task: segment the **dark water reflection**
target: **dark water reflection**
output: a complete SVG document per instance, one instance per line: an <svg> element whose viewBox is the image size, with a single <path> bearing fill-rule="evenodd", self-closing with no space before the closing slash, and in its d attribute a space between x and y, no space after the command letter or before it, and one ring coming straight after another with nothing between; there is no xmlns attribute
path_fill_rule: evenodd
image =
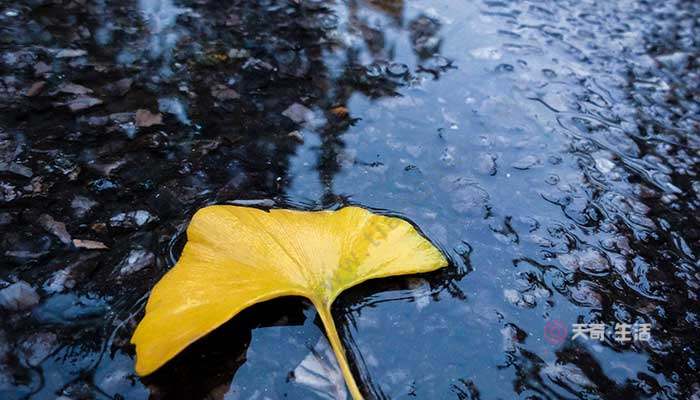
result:
<svg viewBox="0 0 700 400"><path fill-rule="evenodd" d="M133 349L128 343L150 287L175 263L185 227L194 210L214 202L315 209L357 204L405 216L448 253L454 263L446 272L366 284L345 294L335 307L357 373L369 398L689 399L700 396L698 377L700 185L697 181L700 121L698 60L700 3L689 1L414 1L239 1L227 2L144 0L130 2L34 1L0 3L0 271L5 295L15 295L22 280L21 301L0 308L0 398L192 398L241 399L336 398L329 368L315 377L308 367L323 368L324 344L312 307L290 298L251 309L144 381L133 374ZM651 324L651 340L620 343L609 330L602 341L565 338L555 345L544 337L545 324L554 319L570 329L573 323ZM71 239L99 241L109 249L93 250L75 246Z"/></svg>

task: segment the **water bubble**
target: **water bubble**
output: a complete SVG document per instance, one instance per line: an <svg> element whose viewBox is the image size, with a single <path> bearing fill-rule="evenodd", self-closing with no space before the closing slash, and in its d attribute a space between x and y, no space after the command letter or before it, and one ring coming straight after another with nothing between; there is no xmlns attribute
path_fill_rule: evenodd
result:
<svg viewBox="0 0 700 400"><path fill-rule="evenodd" d="M368 77L372 78L376 78L382 76L384 71L383 67L379 64L375 63L372 63L365 68L365 73Z"/></svg>
<svg viewBox="0 0 700 400"><path fill-rule="evenodd" d="M387 71L390 75L398 77L403 76L407 74L409 70L408 66L406 64L398 63L394 63L396 62L389 64L388 68L387 66Z"/></svg>

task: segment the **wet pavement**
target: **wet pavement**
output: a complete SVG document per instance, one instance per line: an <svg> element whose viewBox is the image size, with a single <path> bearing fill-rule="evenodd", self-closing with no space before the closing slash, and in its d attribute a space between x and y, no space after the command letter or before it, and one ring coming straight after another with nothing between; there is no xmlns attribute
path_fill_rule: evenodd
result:
<svg viewBox="0 0 700 400"><path fill-rule="evenodd" d="M370 399L700 399L700 263L700 182L697 177L700 149L700 3L692 1L394 1L390 0L221 2L162 0L118 1L34 0L0 3L0 391L2 399L135 399L150 398L234 399L345 398L312 307L299 299L283 299L251 308L144 380L135 375L130 337L142 314L149 288L176 262L190 216L210 203L325 210L353 203L405 218L417 224L453 261L448 269L428 275L369 282L342 295L334 309L358 379ZM604 336L573 339L575 324L605 324ZM630 327L629 337L615 333L615 327Z"/></svg>

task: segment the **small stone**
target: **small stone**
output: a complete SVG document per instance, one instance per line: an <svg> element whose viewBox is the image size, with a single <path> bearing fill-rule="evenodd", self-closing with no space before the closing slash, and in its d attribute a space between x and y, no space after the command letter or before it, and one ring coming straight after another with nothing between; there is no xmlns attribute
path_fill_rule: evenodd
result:
<svg viewBox="0 0 700 400"><path fill-rule="evenodd" d="M275 206L275 202L270 199L241 199L232 201L233 204L244 206L252 206L271 207Z"/></svg>
<svg viewBox="0 0 700 400"><path fill-rule="evenodd" d="M238 49L234 48L229 50L228 54L227 54L229 58L233 59L237 59L248 58L250 55L247 49Z"/></svg>
<svg viewBox="0 0 700 400"><path fill-rule="evenodd" d="M105 178L100 178L91 182L90 182L89 186L93 189L98 192L103 192L117 189L118 185L111 181Z"/></svg>
<svg viewBox="0 0 700 400"><path fill-rule="evenodd" d="M4 225L8 225L12 223L13 222L13 218L11 213L7 212L3 212L1 213L0 214L0 226Z"/></svg>
<svg viewBox="0 0 700 400"><path fill-rule="evenodd" d="M597 292L597 288L591 283L586 281L582 281L577 285L570 288L570 294L573 301L584 307L599 308L602 306L603 298L601 294Z"/></svg>
<svg viewBox="0 0 700 400"><path fill-rule="evenodd" d="M15 186L9 183L5 182L0 182L0 202L10 202L16 199L20 193L17 191Z"/></svg>
<svg viewBox="0 0 700 400"><path fill-rule="evenodd" d="M301 104L297 103L294 103L282 112L282 115L289 118L294 122L299 124L313 119L313 111Z"/></svg>
<svg viewBox="0 0 700 400"><path fill-rule="evenodd" d="M682 70L687 67L690 59L692 59L688 53L680 52L675 52L673 53L663 54L655 57L658 62L668 68L679 70Z"/></svg>
<svg viewBox="0 0 700 400"><path fill-rule="evenodd" d="M21 188L26 192L30 192L34 194L34 195L38 195L42 196L46 195L48 189L52 187L54 183L52 182L46 183L44 177L38 176L31 179L30 183Z"/></svg>
<svg viewBox="0 0 700 400"><path fill-rule="evenodd" d="M455 165L455 157L456 147L451 145L450 145L445 148L441 154L440 159L446 165L452 167Z"/></svg>
<svg viewBox="0 0 700 400"><path fill-rule="evenodd" d="M69 293L63 294L56 294L50 297L42 304L33 310L32 315L38 322L42 324L75 325L76 321L87 321L102 318L109 308L102 299L86 296L79 296Z"/></svg>
<svg viewBox="0 0 700 400"><path fill-rule="evenodd" d="M107 228L107 224L103 222L97 222L90 225L90 228L97 233L101 234L106 232Z"/></svg>
<svg viewBox="0 0 700 400"><path fill-rule="evenodd" d="M78 95L83 95L93 93L92 89L86 87L78 84L70 83L72 82L66 82L68 83L63 83L58 86L52 93L62 93Z"/></svg>
<svg viewBox="0 0 700 400"><path fill-rule="evenodd" d="M531 155L529 155L517 161L510 165L514 168L522 170L526 170L540 164L540 161L538 157Z"/></svg>
<svg viewBox="0 0 700 400"><path fill-rule="evenodd" d="M615 163L616 155L610 151L606 150L600 150L590 154L595 163L596 168L601 172L605 174L611 172L614 168L616 164Z"/></svg>
<svg viewBox="0 0 700 400"><path fill-rule="evenodd" d="M64 49L60 51L56 54L56 58L74 58L83 56L87 54L88 53L84 50L78 49Z"/></svg>
<svg viewBox="0 0 700 400"><path fill-rule="evenodd" d="M38 62L34 67L34 71L36 76L41 76L47 73L52 71L52 67L49 65L43 62Z"/></svg>
<svg viewBox="0 0 700 400"><path fill-rule="evenodd" d="M38 81L33 83L27 91L26 94L27 97L33 97L37 95L42 92L46 85L46 81Z"/></svg>
<svg viewBox="0 0 700 400"><path fill-rule="evenodd" d="M134 220L138 226L141 226L150 221L153 219L150 213L146 211L142 210L141 210L134 212Z"/></svg>
<svg viewBox="0 0 700 400"><path fill-rule="evenodd" d="M39 223L45 230L59 238L60 241L65 244L71 244L71 236L66 229L65 223L59 222L54 219L54 218L47 214L42 214L38 220Z"/></svg>
<svg viewBox="0 0 700 400"><path fill-rule="evenodd" d="M542 368L541 373L549 379L555 382L567 382L567 387L569 382L576 386L573 387L591 388L596 387L583 372L576 366L572 364L548 363Z"/></svg>
<svg viewBox="0 0 700 400"><path fill-rule="evenodd" d="M145 210L138 210L124 213L120 213L114 216L110 220L110 225L120 227L131 227L142 226L157 219L152 214Z"/></svg>
<svg viewBox="0 0 700 400"><path fill-rule="evenodd" d="M127 257L120 263L118 267L120 272L120 274L124 275L133 273L141 270L152 265L155 261L155 256L152 252L142 249L136 249L131 251Z"/></svg>
<svg viewBox="0 0 700 400"><path fill-rule="evenodd" d="M589 249L573 251L568 254L562 254L557 256L557 258L564 268L569 272L583 271L589 273L598 274L606 272L610 270L610 265L609 263L602 253L595 249L589 248Z"/></svg>
<svg viewBox="0 0 700 400"><path fill-rule="evenodd" d="M98 204L98 203L84 196L76 195L71 202L71 206L74 210L77 217L83 217L87 213L95 206Z"/></svg>
<svg viewBox="0 0 700 400"><path fill-rule="evenodd" d="M21 259L36 259L43 256L48 252L44 251L40 251L20 250L9 250L4 253L5 256Z"/></svg>
<svg viewBox="0 0 700 400"><path fill-rule="evenodd" d="M117 96L122 96L126 94L130 89L133 83L133 80L129 78L124 78L104 86L105 91L112 95Z"/></svg>
<svg viewBox="0 0 700 400"><path fill-rule="evenodd" d="M152 113L148 110L144 109L140 109L136 111L134 118L136 126L141 127L150 127L156 125L163 125L162 118L162 114L158 113Z"/></svg>
<svg viewBox="0 0 700 400"><path fill-rule="evenodd" d="M77 119L79 120L77 121L86 123L90 126L102 126L106 125L110 121L108 116L91 116L86 118L82 117Z"/></svg>
<svg viewBox="0 0 700 400"><path fill-rule="evenodd" d="M218 100L223 101L231 100L239 98L240 96L236 91L224 85L219 84L214 86L211 90L212 96Z"/></svg>
<svg viewBox="0 0 700 400"><path fill-rule="evenodd" d="M482 153L478 156L477 163L477 171L482 174L494 176L497 172L497 168L494 156L490 154Z"/></svg>
<svg viewBox="0 0 700 400"><path fill-rule="evenodd" d="M83 95L75 98L76 99L71 100L66 103L58 104L56 105L64 105L68 106L71 111L75 112L87 109L103 103L102 100L92 97Z"/></svg>
<svg viewBox="0 0 700 400"><path fill-rule="evenodd" d="M108 118L110 122L119 124L128 123L132 122L135 118L136 117L135 113L129 112L124 112L120 113L114 113L109 115Z"/></svg>
<svg viewBox="0 0 700 400"><path fill-rule="evenodd" d="M596 167L600 172L605 173L609 173L615 167L615 163L606 158L599 157L601 158L595 158L595 161Z"/></svg>
<svg viewBox="0 0 700 400"><path fill-rule="evenodd" d="M272 71L276 69L275 67L266 61L255 58L250 58L243 64L242 69L250 69Z"/></svg>
<svg viewBox="0 0 700 400"><path fill-rule="evenodd" d="M488 193L475 182L462 177L452 175L443 178L440 184L440 188L449 194L452 201L452 208L461 213L474 213L482 210L488 202L489 198Z"/></svg>
<svg viewBox="0 0 700 400"><path fill-rule="evenodd" d="M23 281L20 281L0 290L0 307L13 311L22 311L33 307L38 304L40 299L35 289L27 283Z"/></svg>
<svg viewBox="0 0 700 400"><path fill-rule="evenodd" d="M331 109L330 108L330 112L334 115L339 118L345 118L349 115L349 111L346 107L342 106L338 106Z"/></svg>
<svg viewBox="0 0 700 400"><path fill-rule="evenodd" d="M506 289L502 292L507 301L511 303L511 304L516 305L520 302L520 295L517 290L511 289Z"/></svg>
<svg viewBox="0 0 700 400"><path fill-rule="evenodd" d="M529 237L530 241L542 247L554 247L554 243L550 240L540 235L534 234L530 234Z"/></svg>
<svg viewBox="0 0 700 400"><path fill-rule="evenodd" d="M76 248L80 248L92 250L98 250L109 249L104 243L98 241L82 239L74 239L72 242Z"/></svg>
<svg viewBox="0 0 700 400"><path fill-rule="evenodd" d="M67 289L72 289L76 283L72 276L70 269L66 268L61 270L56 271L50 278L46 280L42 286L45 292L52 294L55 293L59 293Z"/></svg>
<svg viewBox="0 0 700 400"><path fill-rule="evenodd" d="M13 162L0 162L0 172L8 172L12 173L29 178L33 177L33 171L29 168L20 164Z"/></svg>

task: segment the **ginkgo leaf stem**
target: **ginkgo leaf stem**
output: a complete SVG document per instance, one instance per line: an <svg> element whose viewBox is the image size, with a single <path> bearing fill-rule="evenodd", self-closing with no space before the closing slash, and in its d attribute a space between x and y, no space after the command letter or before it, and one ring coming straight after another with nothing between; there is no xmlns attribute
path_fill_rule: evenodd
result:
<svg viewBox="0 0 700 400"><path fill-rule="evenodd" d="M313 302L320 316L326 332L329 341L341 370L347 386L354 400L363 400L363 397L356 383L349 366L342 343L338 334L331 312L330 304L320 304Z"/></svg>

